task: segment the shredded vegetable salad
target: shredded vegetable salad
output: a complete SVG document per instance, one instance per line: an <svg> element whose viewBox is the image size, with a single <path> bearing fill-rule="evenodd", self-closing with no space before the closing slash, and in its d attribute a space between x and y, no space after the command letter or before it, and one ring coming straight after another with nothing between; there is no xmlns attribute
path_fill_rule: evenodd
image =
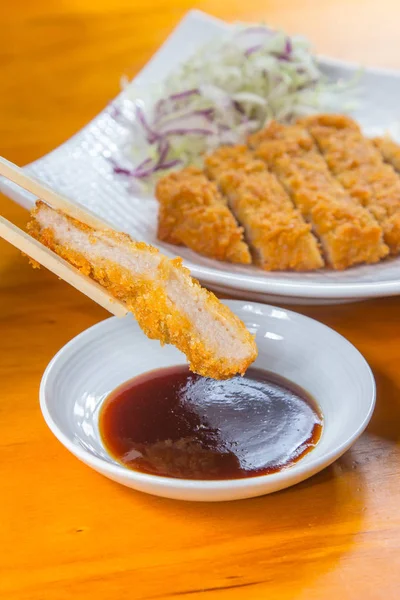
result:
<svg viewBox="0 0 400 600"><path fill-rule="evenodd" d="M237 25L198 51L176 69L160 87L150 100L144 100L143 91L130 84L125 89L126 98L133 102L132 126L136 143L131 146L129 159L134 163L137 155L145 155L145 159L132 168L115 165L115 171L138 180L153 181L158 174L190 164L201 166L203 154L223 144L243 143L248 134L262 128L272 119L289 122L296 117L324 109L346 111L345 96L352 84L331 81L321 73L306 39L300 36L291 37L262 25L254 26Z"/></svg>

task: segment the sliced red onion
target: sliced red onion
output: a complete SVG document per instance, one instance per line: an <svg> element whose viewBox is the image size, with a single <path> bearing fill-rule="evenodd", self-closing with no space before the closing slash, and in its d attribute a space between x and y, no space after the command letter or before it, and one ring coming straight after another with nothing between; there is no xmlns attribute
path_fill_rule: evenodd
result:
<svg viewBox="0 0 400 600"><path fill-rule="evenodd" d="M115 164L114 166L113 164L113 171L115 174L129 176L135 176L135 171L130 169L124 168Z"/></svg>
<svg viewBox="0 0 400 600"><path fill-rule="evenodd" d="M144 168L150 163L151 163L153 159L152 158L148 158L141 162L138 166L136 166L134 170L137 171L139 171Z"/></svg>
<svg viewBox="0 0 400 600"><path fill-rule="evenodd" d="M173 94L168 97L168 99L176 101L177 100L185 99L186 98L193 95L199 95L201 91L197 88L193 88L195 89L190 89L179 93Z"/></svg>
<svg viewBox="0 0 400 600"><path fill-rule="evenodd" d="M288 36L286 39L284 53L287 55L291 55L293 51L293 47L291 39Z"/></svg>
<svg viewBox="0 0 400 600"><path fill-rule="evenodd" d="M156 166L155 171L161 170L164 169L169 169L174 167L177 166L183 165L183 161L180 159L174 159L158 165Z"/></svg>
<svg viewBox="0 0 400 600"><path fill-rule="evenodd" d="M186 127L188 128L181 127L183 128L179 128L168 130L169 131L163 133L164 136L179 135L185 135L189 134L198 135L204 135L206 136L215 134L215 131L213 130L202 128L194 128Z"/></svg>
<svg viewBox="0 0 400 600"><path fill-rule="evenodd" d="M255 45L246 49L244 53L245 56L248 57L252 55L254 53L258 51L263 47L262 44L258 44L256 45Z"/></svg>
<svg viewBox="0 0 400 600"><path fill-rule="evenodd" d="M136 115L138 119L138 120L146 132L147 136L146 134L147 141L151 144L158 140L160 136L159 135L159 134L154 131L153 130L148 123L144 113L140 106L136 106Z"/></svg>
<svg viewBox="0 0 400 600"><path fill-rule="evenodd" d="M170 145L167 139L161 139L158 145L158 158L148 158L135 168L131 175L136 178L141 179L145 178L151 175L156 171L171 168L179 164L183 164L181 160L177 159L168 161L167 156L170 149Z"/></svg>
<svg viewBox="0 0 400 600"><path fill-rule="evenodd" d="M158 163L163 163L165 160L167 156L170 149L170 145L168 141L164 137L162 140L161 138L158 148L159 156Z"/></svg>
<svg viewBox="0 0 400 600"><path fill-rule="evenodd" d="M110 116L114 119L117 119L122 116L122 112L120 108L114 104L112 103L110 103L109 108L109 112Z"/></svg>
<svg viewBox="0 0 400 600"><path fill-rule="evenodd" d="M146 178L153 174L156 169L156 164L154 167L154 165L146 169L139 172L135 172L133 176L134 177L138 179L141 179Z"/></svg>
<svg viewBox="0 0 400 600"><path fill-rule="evenodd" d="M198 110L168 120L158 125L158 133L159 137L165 137L166 135L179 134L182 132L188 132L186 133L194 132L206 135L215 132L210 127L210 122L212 122L211 113L208 111Z"/></svg>
<svg viewBox="0 0 400 600"><path fill-rule="evenodd" d="M170 102L175 103L187 98L190 98L191 96L200 94L200 90L196 88L188 90L182 92L170 95L166 98L159 99L154 108L154 113L156 122L168 114L165 109Z"/></svg>
<svg viewBox="0 0 400 600"><path fill-rule="evenodd" d="M285 45L283 52L277 55L278 60L285 61L290 61L293 50L292 43L290 39L291 38L286 38Z"/></svg>
<svg viewBox="0 0 400 600"><path fill-rule="evenodd" d="M214 119L215 113L215 109L213 108L210 108L206 109L200 109L192 111L191 115L197 115L206 117L207 119L211 121Z"/></svg>
<svg viewBox="0 0 400 600"><path fill-rule="evenodd" d="M178 166L183 165L183 161L179 159L176 159L165 162L159 161L155 164L147 169L136 172L132 176L139 179L143 179L148 177L154 173L162 170L166 170Z"/></svg>
<svg viewBox="0 0 400 600"><path fill-rule="evenodd" d="M215 113L215 109L213 108L208 108L206 109L199 109L193 110L185 114L182 114L177 117L174 117L170 120L168 120L168 123L174 120L180 120L192 117L193 116L204 116L208 118L209 118L213 117Z"/></svg>
<svg viewBox="0 0 400 600"><path fill-rule="evenodd" d="M134 170L127 167L123 167L113 158L111 157L106 160L111 163L113 171L116 174L129 176L133 176Z"/></svg>

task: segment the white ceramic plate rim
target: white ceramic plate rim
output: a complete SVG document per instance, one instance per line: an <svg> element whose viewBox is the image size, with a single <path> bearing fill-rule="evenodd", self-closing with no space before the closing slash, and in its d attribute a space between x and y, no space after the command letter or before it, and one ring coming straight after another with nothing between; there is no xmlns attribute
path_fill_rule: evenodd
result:
<svg viewBox="0 0 400 600"><path fill-rule="evenodd" d="M95 456L70 440L60 429L52 418L47 407L46 394L47 382L61 355L71 352L89 335L103 326L105 322L117 317L111 317L92 326L76 336L58 351L46 368L41 381L39 393L41 410L46 423L57 439L73 454L85 463L99 469L104 473L125 478L135 482L154 483L164 488L185 489L223 490L246 488L251 484L254 489L264 487L266 480L270 483L284 481L289 487L291 480L301 481L311 476L332 463L346 451L364 431L372 416L376 401L376 386L372 372L367 362L360 352L345 338L335 331L322 323L318 322L319 327L329 330L330 334L339 337L341 342L351 348L365 368L368 375L371 394L370 404L367 414L348 438L334 449L303 465L300 461L276 473L241 479L233 479L217 481L211 480L194 480L169 478L155 475L146 474L110 463ZM245 304L250 304L255 307L274 308L257 302L225 301L227 305L232 307ZM282 309L290 316L315 322L313 319L286 309Z"/></svg>
<svg viewBox="0 0 400 600"><path fill-rule="evenodd" d="M243 294L250 293L310 299L358 299L368 297L388 296L400 293L400 259L392 259L395 261L399 260L399 277L393 276L385 280L385 275L375 281L360 281L352 280L347 282L311 281L299 277L282 279L275 277L273 273L259 272L261 274L228 272L219 268L217 262L209 261L211 266L196 263L196 255L192 253L183 260L190 269L192 274L206 284L211 286L225 287L224 292L236 290ZM186 29L186 33L198 25L208 29L227 28L227 24L198 10L193 10L188 13L163 45L135 78L136 84L154 71L161 60L161 56L167 55L171 63L176 55L176 48L172 49L171 43L178 30ZM31 194L5 181L0 181L0 189L27 208L31 208L34 198ZM338 68L350 75L360 68L357 64L322 56L318 59L321 66ZM47 155L27 166L28 170L35 168L50 155L68 145L94 123L107 109L106 107L101 113L92 119L84 128ZM368 68L364 71L370 74L382 75L400 80L400 71L392 69ZM168 255L174 256L178 250L172 246L158 244L159 248ZM379 269L379 264L371 267ZM143 235L144 241L148 241Z"/></svg>

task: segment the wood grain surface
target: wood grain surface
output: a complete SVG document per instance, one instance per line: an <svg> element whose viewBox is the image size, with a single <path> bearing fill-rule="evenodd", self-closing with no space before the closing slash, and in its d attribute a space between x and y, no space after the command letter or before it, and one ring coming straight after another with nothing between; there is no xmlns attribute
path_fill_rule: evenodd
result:
<svg viewBox="0 0 400 600"><path fill-rule="evenodd" d="M0 597L9 600L62 600L92 598L97 600L206 599L333 600L395 600L400 597L400 303L399 297L348 305L298 309L341 332L363 353L373 369L378 385L377 408L368 430L349 452L332 466L306 482L280 493L252 500L221 504L180 503L136 493L105 479L78 462L47 430L38 406L38 388L42 372L53 354L73 336L107 316L106 312L44 270L35 273L17 251L0 240L0 378L3 390L0 401ZM196 7L229 20L261 20L310 36L319 52L372 64L400 68L399 0L204 0L195 5L187 0L17 0L2 4L0 48L0 153L20 165L36 159L68 138L101 109L118 92L120 73L138 71L187 10ZM5 198L0 198L1 213L22 227L27 219L26 212Z"/></svg>

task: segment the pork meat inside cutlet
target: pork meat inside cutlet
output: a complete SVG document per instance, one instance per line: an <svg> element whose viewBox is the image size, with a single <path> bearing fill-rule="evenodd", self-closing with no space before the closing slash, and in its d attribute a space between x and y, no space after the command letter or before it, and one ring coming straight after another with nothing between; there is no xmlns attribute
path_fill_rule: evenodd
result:
<svg viewBox="0 0 400 600"><path fill-rule="evenodd" d="M212 179L216 181L220 189L227 197L231 208L236 218L244 228L246 239L251 247L255 263L265 270L288 270L305 271L319 269L324 265L316 238L312 235L310 225L305 222L300 213L294 206L289 196L273 174L267 171L265 163L259 160L255 160L252 154L246 146L235 146L231 147L222 147L213 153L205 157L205 172Z"/></svg>
<svg viewBox="0 0 400 600"><path fill-rule="evenodd" d="M183 245L201 254L218 260L246 264L252 263L249 249L243 238L243 229L238 225L227 204L215 185L207 179L202 171L193 167L189 167L163 177L158 183L156 189L156 196L159 202L158 225L158 238L169 243Z"/></svg>
<svg viewBox="0 0 400 600"><path fill-rule="evenodd" d="M373 216L349 196L332 174L307 130L301 125L286 126L272 121L267 128L249 137L249 145L255 149L255 154L264 161L275 174L288 192L294 203L320 240L328 262L334 269L341 270L360 263L375 263L388 254L388 249L382 238L382 230Z"/></svg>
<svg viewBox="0 0 400 600"><path fill-rule="evenodd" d="M384 162L382 154L376 146L373 141L364 137L358 125L351 119L342 115L317 115L302 120L316 141L330 169L340 183L357 202L368 209L382 228L385 241L389 248L391 253L395 255L400 253L400 179L392 166Z"/></svg>
<svg viewBox="0 0 400 600"><path fill-rule="evenodd" d="M238 373L243 374L258 355L255 341L240 319L236 316L211 293L201 287L199 283L191 278L188 270L182 266L181 258L169 260L154 248L143 243L134 242L128 235L110 230L96 230L50 207L42 202L38 202L32 214L32 220L27 228L32 235L63 258L106 288L114 297L126 303L147 336L163 343L170 343L186 354L192 370L202 375L222 380Z"/></svg>

